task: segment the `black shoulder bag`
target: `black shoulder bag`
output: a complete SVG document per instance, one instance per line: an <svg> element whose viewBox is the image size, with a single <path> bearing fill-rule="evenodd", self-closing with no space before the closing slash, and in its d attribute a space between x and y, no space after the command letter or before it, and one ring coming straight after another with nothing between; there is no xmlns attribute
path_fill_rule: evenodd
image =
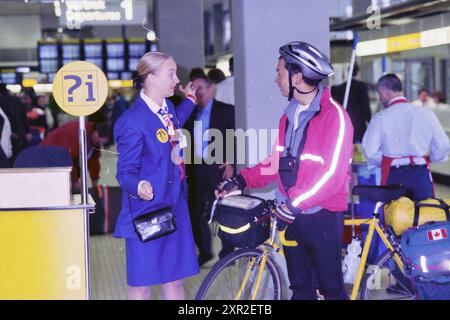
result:
<svg viewBox="0 0 450 320"><path fill-rule="evenodd" d="M170 234L176 231L177 229L175 222L175 218L170 207L166 207L158 210L151 211L133 219L132 222L139 239L143 242L146 242L160 238ZM131 211L131 202L129 198L128 199Z"/></svg>

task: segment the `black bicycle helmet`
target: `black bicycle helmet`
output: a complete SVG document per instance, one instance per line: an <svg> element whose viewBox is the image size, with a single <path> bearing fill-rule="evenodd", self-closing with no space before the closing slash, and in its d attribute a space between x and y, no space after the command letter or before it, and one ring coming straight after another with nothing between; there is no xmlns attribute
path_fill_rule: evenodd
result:
<svg viewBox="0 0 450 320"><path fill-rule="evenodd" d="M334 72L333 68L329 62L328 57L313 46L305 42L298 41L294 41L280 47L279 52L281 56L286 62L286 66L289 72L289 77L290 89L289 100L292 98L294 89L303 94L306 94L310 92L303 92L292 86L291 79L292 71L290 67L292 65L296 66L307 79L319 81L333 74Z"/></svg>

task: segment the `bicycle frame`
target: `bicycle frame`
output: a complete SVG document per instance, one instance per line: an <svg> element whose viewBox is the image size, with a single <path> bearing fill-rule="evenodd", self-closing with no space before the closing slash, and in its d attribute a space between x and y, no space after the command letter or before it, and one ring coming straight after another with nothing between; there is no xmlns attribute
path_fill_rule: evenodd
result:
<svg viewBox="0 0 450 320"><path fill-rule="evenodd" d="M369 229L364 245L361 256L361 258L351 295L351 300L356 300L358 292L360 288L361 282L363 275L368 255L375 231L379 235L381 239L388 249L394 252L394 259L398 267L403 271L403 263L391 243L388 239L384 233L383 229L379 226L379 220L377 217L377 213L379 209L383 204L381 203L377 203L375 213L372 218L366 219L348 219L344 221L344 226L353 226L368 225Z"/></svg>
<svg viewBox="0 0 450 320"><path fill-rule="evenodd" d="M375 232L379 235L382 241L388 249L394 254L393 258L400 270L403 270L403 263L396 247L394 249L395 243L391 243L388 237L379 223L379 211L383 206L384 202L378 202L373 213L371 218L363 219L347 219L343 222L345 226L355 226L368 225L368 232L364 244L355 280L350 297L351 300L356 300L364 273L369 252ZM246 270L238 291L234 299L237 300L241 299L245 288L249 280L254 267L258 266L255 285L253 286L251 294L251 300L255 300L263 278L263 272L266 266L269 255L271 249L277 253L284 257L283 247L294 247L299 244L293 240L286 240L284 231L277 232L276 225L276 219L272 218L271 235L269 239L263 244L258 247L262 252L259 256L250 259L246 267ZM212 220L213 214L217 199L212 208L210 223ZM279 246L275 241L277 234L282 246Z"/></svg>
<svg viewBox="0 0 450 320"><path fill-rule="evenodd" d="M273 249L277 253L284 257L284 253L282 248L275 242L275 238L277 234L276 225L276 220L272 222L272 227L271 236L264 244L259 247L263 251L262 255L254 260L250 261L247 267L243 280L239 289L234 299L238 301L241 297L247 282L249 279L251 270L252 270L256 262L259 260L259 268L255 285L252 293L251 300L255 300L261 283L264 269L266 265L269 253L268 247ZM278 236L282 245L285 246L297 246L297 242L288 240L285 239L285 230L278 232Z"/></svg>

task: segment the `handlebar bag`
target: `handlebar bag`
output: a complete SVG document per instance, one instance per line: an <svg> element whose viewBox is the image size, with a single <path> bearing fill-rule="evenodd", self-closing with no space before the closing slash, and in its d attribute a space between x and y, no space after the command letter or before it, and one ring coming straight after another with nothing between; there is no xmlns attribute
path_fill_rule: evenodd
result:
<svg viewBox="0 0 450 320"><path fill-rule="evenodd" d="M225 242L239 248L247 248L245 247L255 248L268 239L270 235L270 219L261 223L255 223L257 218L265 214L271 212L268 203L263 199L251 196L237 195L239 196L230 196L220 200L217 204L213 213L213 218L218 224L218 236Z"/></svg>

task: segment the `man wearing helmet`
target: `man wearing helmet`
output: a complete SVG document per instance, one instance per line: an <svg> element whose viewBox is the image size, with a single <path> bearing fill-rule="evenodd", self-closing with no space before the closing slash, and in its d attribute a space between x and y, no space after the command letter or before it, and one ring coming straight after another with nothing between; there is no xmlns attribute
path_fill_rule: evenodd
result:
<svg viewBox="0 0 450 320"><path fill-rule="evenodd" d="M215 195L222 197L235 189L262 188L273 182L278 181L280 203L276 211L277 227L281 230L286 229L286 239L298 241L297 247L284 247L292 292L292 299L317 299L316 287L326 299L349 299L344 286L341 265L341 256L343 225L343 212L347 210L347 204L350 175L350 165L352 149L353 128L349 117L340 105L332 99L329 89L319 83L334 72L325 55L311 45L303 42L291 42L281 47L277 70L276 82L283 96L288 97L289 103L280 119L278 138L270 156L256 166L244 169L237 175L219 185Z"/></svg>

